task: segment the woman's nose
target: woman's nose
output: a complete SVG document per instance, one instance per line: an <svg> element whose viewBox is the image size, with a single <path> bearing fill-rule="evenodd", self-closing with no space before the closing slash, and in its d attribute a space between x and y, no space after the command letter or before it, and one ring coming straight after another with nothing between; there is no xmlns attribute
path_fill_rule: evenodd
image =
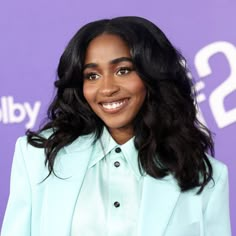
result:
<svg viewBox="0 0 236 236"><path fill-rule="evenodd" d="M108 96L108 97L112 96L117 93L120 89L119 85L116 83L115 78L114 78L111 76L107 76L102 79L100 89L100 93L104 96Z"/></svg>

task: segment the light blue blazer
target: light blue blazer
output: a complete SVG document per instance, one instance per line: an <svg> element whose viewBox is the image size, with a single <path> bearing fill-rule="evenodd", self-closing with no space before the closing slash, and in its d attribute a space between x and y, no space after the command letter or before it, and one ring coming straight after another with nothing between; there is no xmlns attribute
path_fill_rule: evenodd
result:
<svg viewBox="0 0 236 236"><path fill-rule="evenodd" d="M65 177L65 179L61 179L52 175L42 183L41 181L47 176L48 171L44 164L44 150L33 147L27 143L25 137L18 139L16 146L12 169L10 194L2 229L1 236L70 236L71 226L75 205L89 161L88 157L94 150L93 139L92 135L87 135L79 138L69 145L63 148L58 154L55 164L55 172L61 177ZM196 195L197 189L182 193L173 177L169 176L159 180L153 178L148 175L144 177L140 214L138 217L138 232L137 236L231 236L229 216L228 187L228 180L227 169L225 165L214 159L209 157L213 166L214 174L214 183L209 183L200 195ZM125 233L121 236L126 236Z"/></svg>

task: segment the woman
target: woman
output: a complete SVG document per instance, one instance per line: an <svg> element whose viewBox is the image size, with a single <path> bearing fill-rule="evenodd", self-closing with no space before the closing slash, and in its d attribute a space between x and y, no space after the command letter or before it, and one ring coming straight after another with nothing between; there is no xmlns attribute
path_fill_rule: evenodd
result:
<svg viewBox="0 0 236 236"><path fill-rule="evenodd" d="M57 94L48 111L48 123L37 132L28 131L26 137L18 139L13 163L10 195L1 236L15 235L20 236L108 235L183 236L203 235L226 236L230 235L228 200L228 179L226 166L208 155L207 150L213 155L213 143L210 132L197 120L194 96L191 83L181 55L172 45L160 29L148 20L138 17L120 17L109 20L102 20L90 23L81 28L69 43L62 56L58 68L58 79L55 83Z"/></svg>

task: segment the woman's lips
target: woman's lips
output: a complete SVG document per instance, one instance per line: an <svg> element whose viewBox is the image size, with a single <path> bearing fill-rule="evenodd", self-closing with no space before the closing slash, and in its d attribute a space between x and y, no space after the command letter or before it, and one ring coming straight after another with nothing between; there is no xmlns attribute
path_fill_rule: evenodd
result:
<svg viewBox="0 0 236 236"><path fill-rule="evenodd" d="M124 108L127 104L128 102L128 98L125 98L125 99L113 101L111 102L101 102L100 104L102 108L103 111L110 113L115 113L119 111Z"/></svg>

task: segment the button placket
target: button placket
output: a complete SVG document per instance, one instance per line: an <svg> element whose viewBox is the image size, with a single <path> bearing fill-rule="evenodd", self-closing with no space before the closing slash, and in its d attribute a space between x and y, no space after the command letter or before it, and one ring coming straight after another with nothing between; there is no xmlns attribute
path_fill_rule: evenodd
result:
<svg viewBox="0 0 236 236"><path fill-rule="evenodd" d="M113 209L114 218L119 216L115 214L119 214L121 213L117 213L122 209L119 210L117 209L121 207L121 201L123 197L123 193L116 187L122 184L118 183L120 182L120 174L121 176L124 170L123 170L122 166L123 160L122 151L120 147L116 147L113 151L113 160L112 162L113 168L112 178L110 179L114 180L112 187L113 191L117 193L113 195L113 201L112 203L114 211Z"/></svg>

